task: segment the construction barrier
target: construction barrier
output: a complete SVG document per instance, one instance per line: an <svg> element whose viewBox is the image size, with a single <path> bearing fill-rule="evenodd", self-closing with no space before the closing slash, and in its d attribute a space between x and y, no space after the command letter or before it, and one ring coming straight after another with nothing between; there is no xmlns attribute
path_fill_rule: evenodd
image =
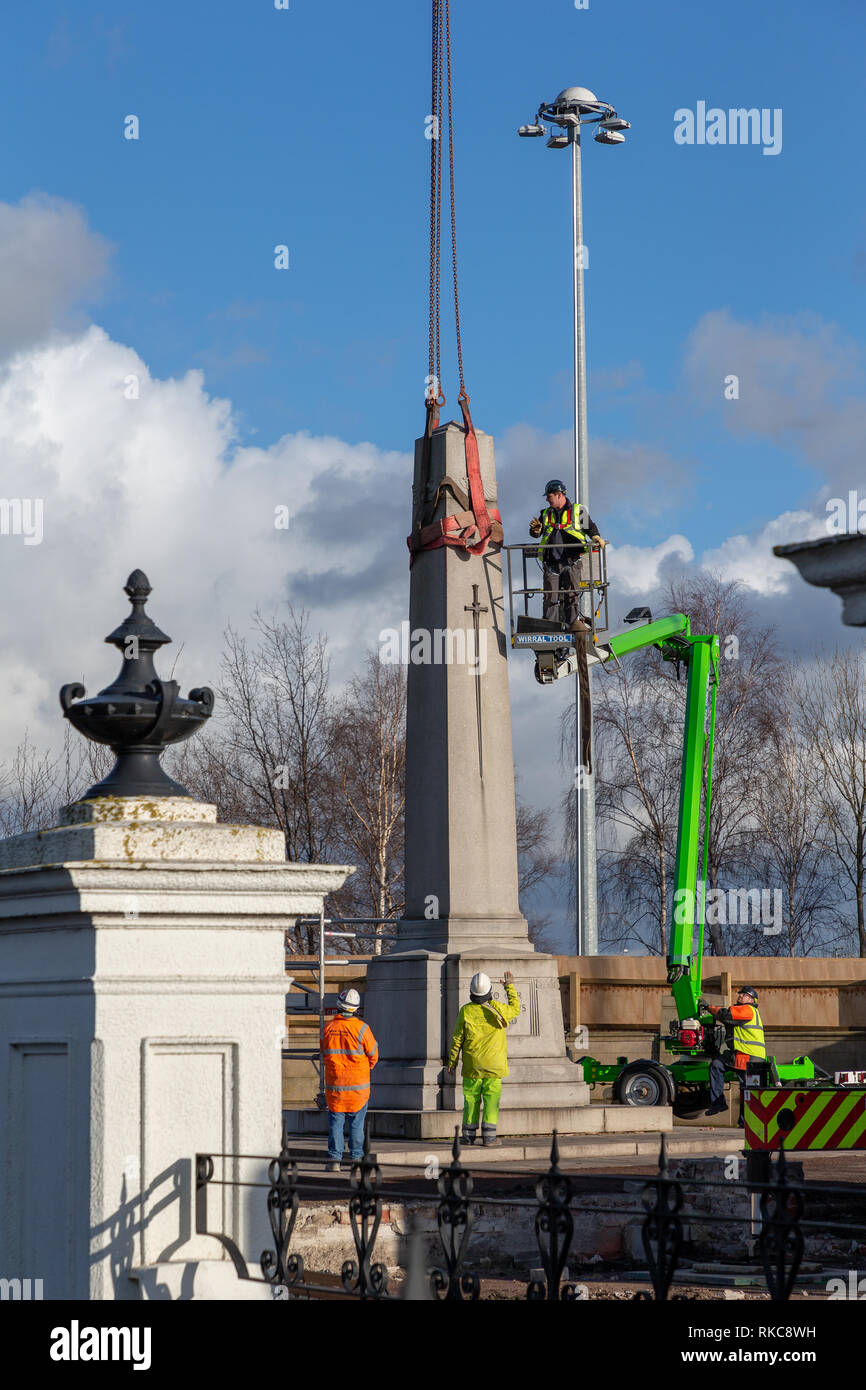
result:
<svg viewBox="0 0 866 1390"><path fill-rule="evenodd" d="M810 1150L866 1150L866 1088L825 1086L817 1088L746 1089L744 1110L746 1149L752 1151L779 1150L783 1135L785 1151Z"/></svg>

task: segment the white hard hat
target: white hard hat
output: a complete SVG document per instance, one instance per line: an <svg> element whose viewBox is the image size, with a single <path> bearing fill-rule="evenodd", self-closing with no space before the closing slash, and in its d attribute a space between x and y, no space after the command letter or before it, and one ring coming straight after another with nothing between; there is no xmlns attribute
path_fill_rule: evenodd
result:
<svg viewBox="0 0 866 1390"><path fill-rule="evenodd" d="M472 978L470 984L470 995L484 999L491 993L492 985L490 978L485 972L478 972Z"/></svg>
<svg viewBox="0 0 866 1390"><path fill-rule="evenodd" d="M353 988L348 988L340 993L338 997L338 1001L342 1012L355 1012L360 1005L361 1001L359 992Z"/></svg>

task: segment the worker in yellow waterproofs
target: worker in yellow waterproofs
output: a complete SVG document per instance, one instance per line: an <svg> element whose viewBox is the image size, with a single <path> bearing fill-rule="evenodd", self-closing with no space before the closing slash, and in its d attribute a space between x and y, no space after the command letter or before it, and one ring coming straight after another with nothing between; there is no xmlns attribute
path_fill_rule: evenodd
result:
<svg viewBox="0 0 866 1390"><path fill-rule="evenodd" d="M486 1148L498 1143L496 1133L503 1078L508 1076L506 1030L508 1023L520 1013L520 1000L510 971L505 971L503 981L507 997L506 1005L492 999L492 981L484 972L475 973L470 983L470 1002L461 1008L452 1038L447 1063L449 1071L454 1072L462 1050L462 1079L464 1098L463 1121L463 1141L474 1145L483 1103L482 1142Z"/></svg>

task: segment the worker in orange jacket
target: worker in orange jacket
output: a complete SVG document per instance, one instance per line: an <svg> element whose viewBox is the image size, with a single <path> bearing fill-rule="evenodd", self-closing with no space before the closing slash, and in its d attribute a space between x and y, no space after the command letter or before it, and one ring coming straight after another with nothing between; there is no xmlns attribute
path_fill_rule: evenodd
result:
<svg viewBox="0 0 866 1390"><path fill-rule="evenodd" d="M757 1005L757 992L752 986L739 989L736 1004L729 1008L704 1004L704 1008L733 1032L734 1066L740 1086L740 1099L738 1125L744 1128L744 1091L746 1070L751 1060L767 1058L763 1025ZM728 1107L724 1097L724 1083L726 1064L724 1057L717 1056L711 1059L709 1068L710 1106L704 1113L711 1116L722 1112Z"/></svg>
<svg viewBox="0 0 866 1390"><path fill-rule="evenodd" d="M321 1043L324 1072L325 1097L329 1118L329 1130L327 1171L338 1171L343 1154L346 1119L349 1119L349 1147L351 1160L359 1160L363 1156L365 1119L370 1096L370 1071L378 1062L378 1047L370 1027L356 1016L361 1001L359 993L352 987L341 992L338 999L339 1012L324 1025Z"/></svg>

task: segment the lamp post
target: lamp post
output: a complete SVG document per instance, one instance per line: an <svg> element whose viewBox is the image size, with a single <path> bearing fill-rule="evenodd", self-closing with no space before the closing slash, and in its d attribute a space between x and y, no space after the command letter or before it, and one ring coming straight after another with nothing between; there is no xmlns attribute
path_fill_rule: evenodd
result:
<svg viewBox="0 0 866 1390"><path fill-rule="evenodd" d="M599 144L622 144L629 125L609 104L598 100L593 92L583 87L568 87L553 102L540 104L534 123L519 128L520 137L542 137L548 134L544 121L558 127L560 133L549 135L547 148L572 150L573 347L574 359L574 505L587 517L589 510L587 413L586 404L586 342L584 309L581 162L581 126L596 124L595 139ZM576 684L575 697L575 877L577 954L597 954L597 923L595 810L594 783L581 764L581 724L579 689Z"/></svg>

